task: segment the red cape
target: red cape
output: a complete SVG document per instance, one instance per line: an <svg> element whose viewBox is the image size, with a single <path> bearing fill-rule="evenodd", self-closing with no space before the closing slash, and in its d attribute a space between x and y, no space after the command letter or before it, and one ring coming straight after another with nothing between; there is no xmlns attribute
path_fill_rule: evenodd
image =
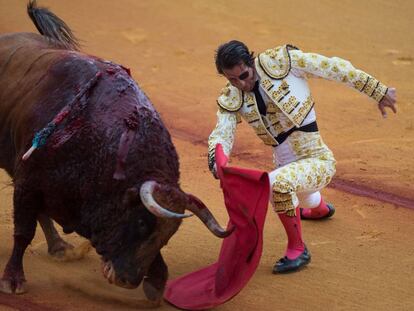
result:
<svg viewBox="0 0 414 311"><path fill-rule="evenodd" d="M263 241L263 228L268 205L270 188L267 173L254 170L232 167L226 167L227 159L222 150L221 144L216 146L216 161L217 169L224 195L225 203L229 216L228 229L235 227L233 233L223 241L218 262L199 270L169 281L164 296L165 300L178 308L190 310L199 310L208 309L219 305L229 300L240 292L253 275L261 258Z"/></svg>

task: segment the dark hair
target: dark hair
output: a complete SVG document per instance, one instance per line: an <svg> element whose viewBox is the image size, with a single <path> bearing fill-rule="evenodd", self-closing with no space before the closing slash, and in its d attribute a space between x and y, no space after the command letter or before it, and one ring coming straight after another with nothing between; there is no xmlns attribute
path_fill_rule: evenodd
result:
<svg viewBox="0 0 414 311"><path fill-rule="evenodd" d="M248 47L242 42L236 40L232 40L219 46L216 51L215 58L215 62L217 70L219 74L223 74L223 69L231 69L238 64L243 63L248 66L252 68L254 61L253 52L249 52Z"/></svg>

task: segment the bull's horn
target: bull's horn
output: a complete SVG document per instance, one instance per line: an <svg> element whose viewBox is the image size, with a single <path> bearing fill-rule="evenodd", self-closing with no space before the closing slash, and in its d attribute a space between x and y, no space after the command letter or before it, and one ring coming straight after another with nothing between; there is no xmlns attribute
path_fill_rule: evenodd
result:
<svg viewBox="0 0 414 311"><path fill-rule="evenodd" d="M157 184L155 181L147 181L142 184L140 191L140 197L142 202L147 209L153 214L158 217L167 218L186 218L194 215L192 214L180 214L172 212L162 207L157 203L153 197L153 193L154 189Z"/></svg>
<svg viewBox="0 0 414 311"><path fill-rule="evenodd" d="M201 200L194 196L190 194L185 194L189 197L189 202L185 208L189 210L195 214L206 226L214 235L220 238L224 238L230 235L233 231L234 227L232 229L228 230L223 229L209 210Z"/></svg>

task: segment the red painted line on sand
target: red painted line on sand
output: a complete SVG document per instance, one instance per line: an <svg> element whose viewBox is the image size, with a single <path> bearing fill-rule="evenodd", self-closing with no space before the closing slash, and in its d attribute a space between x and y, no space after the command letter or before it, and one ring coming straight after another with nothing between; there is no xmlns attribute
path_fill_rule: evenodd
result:
<svg viewBox="0 0 414 311"><path fill-rule="evenodd" d="M40 305L31 301L26 299L19 295L16 295L0 293L0 307L3 305L11 308L23 311L56 311L59 309L56 309Z"/></svg>
<svg viewBox="0 0 414 311"><path fill-rule="evenodd" d="M405 197L391 193L380 190L373 189L364 185L360 184L344 179L334 177L334 178L328 186L330 188L336 189L359 196L368 197L379 201L393 204L407 208L414 209L414 199Z"/></svg>

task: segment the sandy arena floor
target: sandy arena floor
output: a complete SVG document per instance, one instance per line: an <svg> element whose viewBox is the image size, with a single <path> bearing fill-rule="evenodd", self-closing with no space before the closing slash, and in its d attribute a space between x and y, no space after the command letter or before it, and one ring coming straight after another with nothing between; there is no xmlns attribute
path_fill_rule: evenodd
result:
<svg viewBox="0 0 414 311"><path fill-rule="evenodd" d="M240 294L216 310L414 310L414 211L414 91L413 87L414 67L414 2L406 0L281 1L277 0L173 0L133 1L78 0L64 1L39 0L40 5L47 6L68 23L83 43L83 51L130 67L134 78L152 100L171 132L180 157L183 189L200 197L214 212L222 224L226 224L227 216L218 182L212 178L206 166L206 140L215 123L216 97L226 81L215 73L213 57L217 45L234 38L244 41L256 52L288 42L304 50L351 60L355 66L373 75L388 85L396 87L398 94L398 113L383 120L373 101L346 86L323 80L310 80L315 99L319 125L325 141L335 153L338 163L334 186L324 190L325 197L336 205L337 213L332 220L321 222L303 222L304 237L313 255L312 263L300 273L279 276L271 275L272 264L284 253L285 237L280 223L271 211L267 217L264 251L261 263L253 279ZM24 262L29 292L19 297L0 294L0 310L138 310L148 308L141 290L123 290L107 284L101 274L98 256L93 251L80 261L65 263L54 261L47 256L43 237L40 231L26 253ZM215 262L221 242L212 236L197 219L188 219L163 251L172 278ZM270 152L255 136L244 122L239 129L232 164L269 170L271 166ZM12 245L12 189L9 177L0 170L0 270L6 264ZM0 0L0 33L27 31L36 31L25 12L26 0ZM78 236L71 235L64 237L76 245L82 242ZM158 310L174 310L165 303ZM354 195L360 190L372 198Z"/></svg>

